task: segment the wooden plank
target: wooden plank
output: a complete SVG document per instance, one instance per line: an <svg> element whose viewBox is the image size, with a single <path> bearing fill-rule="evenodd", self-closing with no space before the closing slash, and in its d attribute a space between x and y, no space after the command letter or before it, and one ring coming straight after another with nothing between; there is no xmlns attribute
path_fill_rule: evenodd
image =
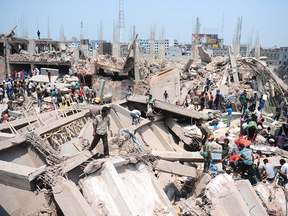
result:
<svg viewBox="0 0 288 216"><path fill-rule="evenodd" d="M138 34L135 34L128 50L128 53L125 60L122 68L120 73L120 77L122 75L123 71L129 57L134 44L138 36Z"/></svg>

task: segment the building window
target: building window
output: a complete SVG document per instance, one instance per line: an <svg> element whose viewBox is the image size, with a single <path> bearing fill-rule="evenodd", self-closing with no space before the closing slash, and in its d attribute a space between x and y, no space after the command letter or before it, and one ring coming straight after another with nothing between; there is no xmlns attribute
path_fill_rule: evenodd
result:
<svg viewBox="0 0 288 216"><path fill-rule="evenodd" d="M284 57L286 60L286 55Z"/></svg>

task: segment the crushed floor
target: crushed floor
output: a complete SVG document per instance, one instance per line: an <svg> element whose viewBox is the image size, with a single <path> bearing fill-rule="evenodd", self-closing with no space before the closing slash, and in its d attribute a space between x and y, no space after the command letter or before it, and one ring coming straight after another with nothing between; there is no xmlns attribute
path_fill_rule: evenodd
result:
<svg viewBox="0 0 288 216"><path fill-rule="evenodd" d="M250 94L266 95L271 102L275 96L271 91L275 89L285 94L287 90L287 85L277 78L264 62L254 58L230 57L211 57L203 51L202 61L188 62L182 59L167 60L147 59L140 59L139 65L140 81L136 82L132 77L120 80L94 72L93 67L98 71L105 70L120 72L126 62L124 58L118 59L108 55L82 59L76 62L72 51L48 51L30 56L29 54L14 54L9 57L11 61L72 62L68 74L56 76L51 85L58 86L63 94L70 94L80 76L94 75L92 89L98 94L103 83L103 100L110 109L111 128L114 136L108 136L110 155L104 157L101 141L93 151L87 151L93 139L93 125L90 111L91 105L88 100L71 102L70 106L61 106L53 110L50 96L44 98L41 108L37 107L37 94L29 96L25 93L25 100L9 103L7 97L0 106L2 115L8 111L9 121L0 123L0 189L2 193L0 200L0 215L39 215L43 216L66 215L126 215L179 215L287 215L287 189L277 184L260 183L253 185L247 180L234 177L232 170L223 171L221 161L222 147L214 141L212 150L213 160L218 172L203 172L204 159L200 154L201 133L194 123L200 121L213 131L215 138L219 138L229 131L230 146L237 154L238 148L234 141L239 137L240 127L239 96L245 90ZM220 105L218 110L205 109L201 111L192 103L194 95L193 89L198 85L199 93L204 90L207 77L212 83L212 91L214 96L218 88L226 100ZM251 148L254 152L261 150L277 168L280 158L288 159L288 153L284 150L270 146L262 136L258 135ZM270 126L275 135L286 133L286 118L276 122L270 112L267 102L264 108L265 127ZM152 120L146 118L147 104L146 100L150 92L156 100L154 109L158 115ZM139 124L133 124L130 113L134 109L140 110L142 114ZM126 64L125 69L127 73L133 72L134 64L132 57ZM227 106L233 109L231 125L227 127ZM47 83L47 76L31 77L37 82ZM168 93L170 102L165 102L163 96L165 89ZM133 90L133 94L127 97L129 85ZM268 81L264 83L259 76L264 78ZM190 106L185 107L186 99ZM264 166L262 159L260 167Z"/></svg>

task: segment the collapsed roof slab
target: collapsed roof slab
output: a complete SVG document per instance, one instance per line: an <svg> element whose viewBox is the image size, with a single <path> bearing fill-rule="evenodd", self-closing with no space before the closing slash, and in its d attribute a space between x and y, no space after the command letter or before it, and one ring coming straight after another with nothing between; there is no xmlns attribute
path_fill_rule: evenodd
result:
<svg viewBox="0 0 288 216"><path fill-rule="evenodd" d="M13 163L0 160L0 183L3 184L30 191L35 189L33 185L31 183L36 177L38 175L42 173L46 170L46 166L39 168L39 169L31 167Z"/></svg>
<svg viewBox="0 0 288 216"><path fill-rule="evenodd" d="M157 108L165 111L171 113L173 113L178 116L183 116L206 121L212 119L212 117L209 117L209 115L205 113L199 113L199 112L188 109L175 105L156 100L155 103L155 108ZM147 96L139 95L132 95L128 97L128 101L131 102L138 103L147 104L146 99L148 99L148 97Z"/></svg>
<svg viewBox="0 0 288 216"><path fill-rule="evenodd" d="M54 193L53 194L55 199L57 203L61 209L64 215L68 216L72 215L77 216L91 216L95 215L88 203L84 198L80 192L77 187L72 181L68 180L64 181L62 184L52 187Z"/></svg>
<svg viewBox="0 0 288 216"><path fill-rule="evenodd" d="M192 144L192 139L189 137L185 136L185 133L184 135L183 131L179 125L174 121L173 120L172 118L167 118L165 121L166 124L184 143L188 145Z"/></svg>

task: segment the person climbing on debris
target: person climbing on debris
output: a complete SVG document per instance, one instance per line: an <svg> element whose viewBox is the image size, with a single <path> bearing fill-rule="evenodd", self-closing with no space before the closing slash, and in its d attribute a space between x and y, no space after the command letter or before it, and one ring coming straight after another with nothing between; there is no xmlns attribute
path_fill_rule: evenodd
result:
<svg viewBox="0 0 288 216"><path fill-rule="evenodd" d="M39 41L40 39L40 31L38 29L37 33Z"/></svg>
<svg viewBox="0 0 288 216"><path fill-rule="evenodd" d="M279 118L281 114L281 107L278 103L275 108L275 114L276 112L274 119L275 120L279 121Z"/></svg>
<svg viewBox="0 0 288 216"><path fill-rule="evenodd" d="M242 148L242 150L240 152L240 160L244 161L243 162L241 165L240 169L242 173L241 174L241 178L244 178L245 173L248 172L256 182L257 184L258 182L258 180L255 174L255 172L252 166L253 164L254 159L253 152L251 149L245 148L244 144L240 144L240 148Z"/></svg>
<svg viewBox="0 0 288 216"><path fill-rule="evenodd" d="M236 172L240 172L238 171L241 163L241 161L239 161L240 157L239 159L239 155L234 155L230 158L229 163L230 167L233 169L234 173L234 176Z"/></svg>
<svg viewBox="0 0 288 216"><path fill-rule="evenodd" d="M279 136L276 136L275 138L277 142L277 147L278 145L280 149L284 149L284 143L287 139L288 141L288 138L285 137L285 133L283 133Z"/></svg>
<svg viewBox="0 0 288 216"><path fill-rule="evenodd" d="M210 96L209 105L209 109L212 109L213 107L213 101L214 97L212 93L213 92L210 92Z"/></svg>
<svg viewBox="0 0 288 216"><path fill-rule="evenodd" d="M264 159L263 162L264 162L264 166L262 167L261 172L262 176L264 173L267 178L267 180L269 183L273 183L275 179L274 166L274 165L268 162L268 159ZM262 181L265 182L265 181L266 180Z"/></svg>
<svg viewBox="0 0 288 216"><path fill-rule="evenodd" d="M243 105L243 112L242 116L246 116L247 115L248 116L250 112L250 111L247 107L247 105Z"/></svg>
<svg viewBox="0 0 288 216"><path fill-rule="evenodd" d="M201 149L202 149L209 137L213 135L213 134L210 129L205 126L204 126L199 122L197 122L196 125L200 130L202 134L201 140L202 139L201 143L202 143Z"/></svg>
<svg viewBox="0 0 288 216"><path fill-rule="evenodd" d="M152 96L151 94L150 94L148 99L146 99L147 105L147 110L150 108L155 107L155 100Z"/></svg>
<svg viewBox="0 0 288 216"><path fill-rule="evenodd" d="M220 97L220 91L218 88L216 92L218 93L216 93L213 107L213 110L218 110L218 106Z"/></svg>
<svg viewBox="0 0 288 216"><path fill-rule="evenodd" d="M204 92L208 92L209 90L211 80L210 82L209 78L206 79L206 84L204 90Z"/></svg>
<svg viewBox="0 0 288 216"><path fill-rule="evenodd" d="M42 105L42 100L43 94L41 89L40 86L37 86L37 95L38 103L38 107L41 107Z"/></svg>
<svg viewBox="0 0 288 216"><path fill-rule="evenodd" d="M244 93L241 97L241 113L244 108L247 109L247 93L245 89L244 92Z"/></svg>
<svg viewBox="0 0 288 216"><path fill-rule="evenodd" d="M263 98L263 94L260 99L261 115L263 110L263 109L265 105L265 100Z"/></svg>
<svg viewBox="0 0 288 216"><path fill-rule="evenodd" d="M165 103L167 100L170 104L170 100L169 100L167 91L165 90L163 97L165 99Z"/></svg>
<svg viewBox="0 0 288 216"><path fill-rule="evenodd" d="M282 167L281 166L281 170L279 170L279 174L283 179L284 180L283 185L285 185L288 181L288 175L287 177L288 171L288 165L285 160L286 159L280 159L280 163Z"/></svg>
<svg viewBox="0 0 288 216"><path fill-rule="evenodd" d="M185 102L184 106L185 104L185 108L188 108L189 106L188 100L186 98Z"/></svg>
<svg viewBox="0 0 288 216"><path fill-rule="evenodd" d="M203 147L204 155L204 170L205 172L207 167L207 171L208 171L212 170L210 168L210 164L212 157L211 151L212 149L212 143L211 143L214 139L215 137L214 136L210 136Z"/></svg>
<svg viewBox="0 0 288 216"><path fill-rule="evenodd" d="M198 111L199 97L197 92L193 99L193 102L195 111Z"/></svg>
<svg viewBox="0 0 288 216"><path fill-rule="evenodd" d="M140 122L141 112L138 110L135 109L130 112L130 116L132 117L132 124L136 123L137 124L141 123Z"/></svg>
<svg viewBox="0 0 288 216"><path fill-rule="evenodd" d="M161 115L155 111L153 105L152 107L148 109L146 115L147 119L152 120L154 119L155 115Z"/></svg>
<svg viewBox="0 0 288 216"><path fill-rule="evenodd" d="M110 128L110 117L108 116L109 112L109 108L107 107L103 107L102 110L101 115L96 116L94 123L93 134L94 139L93 140L89 149L89 151L92 151L97 145L100 139L102 139L103 144L104 148L104 155L107 156L105 155L109 156L108 138L107 133L107 127L110 132L111 137L113 137L113 134L111 129Z"/></svg>
<svg viewBox="0 0 288 216"><path fill-rule="evenodd" d="M251 106L250 107L252 112L254 112L256 107L256 105L258 98L257 94L256 92L252 98L251 102Z"/></svg>
<svg viewBox="0 0 288 216"><path fill-rule="evenodd" d="M127 90L128 92L125 97L126 99L127 100L129 96L131 96L133 94L133 90L132 86L128 86Z"/></svg>
<svg viewBox="0 0 288 216"><path fill-rule="evenodd" d="M258 120L262 118L261 107L260 106L256 109L258 110L256 110L252 113L256 115Z"/></svg>
<svg viewBox="0 0 288 216"><path fill-rule="evenodd" d="M283 115L286 119L287 115L287 104L285 100L283 100L280 105L282 110L283 110Z"/></svg>
<svg viewBox="0 0 288 216"><path fill-rule="evenodd" d="M207 109L211 108L209 106L209 96L207 92L205 94L205 105Z"/></svg>
<svg viewBox="0 0 288 216"><path fill-rule="evenodd" d="M204 92L201 93L200 102L200 108L201 106L200 111L202 111L204 109L205 105L205 96Z"/></svg>
<svg viewBox="0 0 288 216"><path fill-rule="evenodd" d="M225 139L224 142L224 144L221 144L222 148L222 158L221 162L222 164L222 168L225 172L226 170L226 168L228 164L228 162L231 156L232 152L232 150L229 145L229 139Z"/></svg>
<svg viewBox="0 0 288 216"><path fill-rule="evenodd" d="M51 83L51 72L47 70L46 70L48 77L49 83Z"/></svg>
<svg viewBox="0 0 288 216"><path fill-rule="evenodd" d="M227 127L230 127L232 116L232 110L231 105L229 105L227 111L228 112L227 119Z"/></svg>

